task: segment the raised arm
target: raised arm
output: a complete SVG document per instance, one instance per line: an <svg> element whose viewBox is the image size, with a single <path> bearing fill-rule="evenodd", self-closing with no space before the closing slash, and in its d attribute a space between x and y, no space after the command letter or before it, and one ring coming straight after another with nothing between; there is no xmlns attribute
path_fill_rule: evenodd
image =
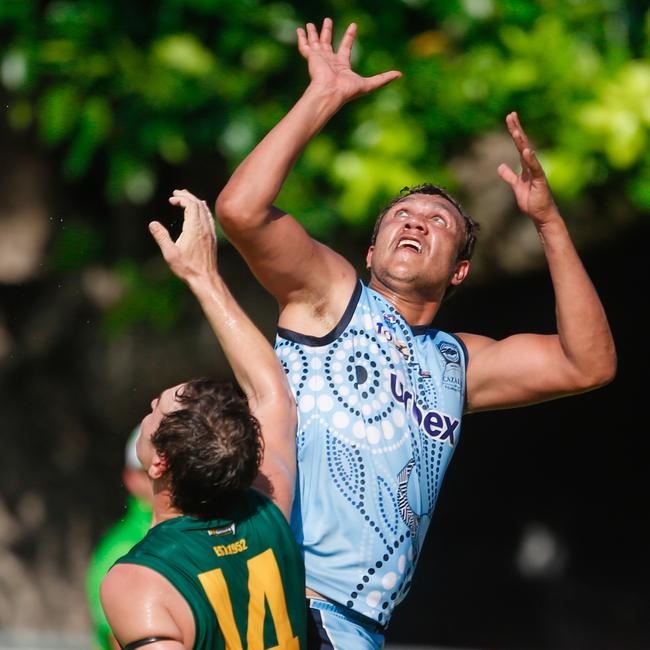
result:
<svg viewBox="0 0 650 650"><path fill-rule="evenodd" d="M290 513L295 483L295 444L296 408L284 371L267 339L253 324L232 296L217 270L215 225L207 205L186 190L175 190L169 201L184 208L184 219L182 233L175 243L167 231L159 222L152 222L149 228L172 271L188 285L198 300L231 366L237 381L247 397L252 411L260 423L265 444L264 457L257 486L270 496L288 518Z"/></svg>
<svg viewBox="0 0 650 650"><path fill-rule="evenodd" d="M354 269L344 258L312 239L293 217L273 205L284 182L302 151L311 140L347 101L372 91L400 76L400 72L392 71L366 78L355 73L350 67L350 56L356 33L356 25L351 24L347 29L336 52L332 46L332 20L325 18L320 34L312 23L297 30L299 51L307 61L311 80L305 92L289 112L267 135L241 163L219 195L216 205L217 216L228 237L243 255L254 273L262 283L278 300L282 308L294 303L318 308L319 313L332 310L339 311L340 294L344 293L342 313L355 281ZM350 290L341 292L342 282L347 284Z"/></svg>
<svg viewBox="0 0 650 650"><path fill-rule="evenodd" d="M519 208L531 219L539 234L547 261L555 294L557 335L518 334L499 341L467 334L460 334L468 347L470 359L467 380L467 410L476 411L526 405L594 389L611 381L616 373L616 355L614 343L603 306L573 244L566 225L554 201L543 170L515 113L510 113L506 119L508 130L520 155L521 173L517 174L506 164L499 165L498 174L513 190Z"/></svg>

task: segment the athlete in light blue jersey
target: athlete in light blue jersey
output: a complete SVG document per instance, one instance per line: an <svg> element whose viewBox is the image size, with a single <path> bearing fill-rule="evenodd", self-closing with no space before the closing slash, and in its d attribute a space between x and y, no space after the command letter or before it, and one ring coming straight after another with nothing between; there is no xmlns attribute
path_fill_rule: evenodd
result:
<svg viewBox="0 0 650 650"><path fill-rule="evenodd" d="M461 413L526 405L593 389L612 380L616 366L615 348L602 305L576 251L536 156L515 112L506 116L506 126L521 159L519 175L503 163L497 173L512 189L518 206L540 235L555 293L557 332L550 335L518 334L499 340L470 333L446 334L431 326L444 297L466 279L477 226L450 194L431 184L417 185L397 197L379 216L366 261L371 275L367 286L359 282L354 266L327 246L313 240L292 216L272 204L303 148L345 103L399 78L395 70L364 78L350 68L350 56L356 32L354 23L348 27L336 52L332 46L332 21L326 17L320 33L312 23L298 30L298 49L308 63L311 83L296 104L241 163L217 199L217 214L226 233L264 286L278 299L280 311L276 351L286 368L298 405L298 488L291 522L304 550L310 611L310 649L367 650L382 647L389 617L408 589L446 467L459 440Z"/></svg>
<svg viewBox="0 0 650 650"><path fill-rule="evenodd" d="M316 339L279 327L276 349L287 373L298 404L299 506L293 509L292 526L305 554L307 587L383 625L408 590L443 477L458 440L464 403L466 354L459 338L425 326L412 328L383 296L358 282L341 321L332 333Z"/></svg>

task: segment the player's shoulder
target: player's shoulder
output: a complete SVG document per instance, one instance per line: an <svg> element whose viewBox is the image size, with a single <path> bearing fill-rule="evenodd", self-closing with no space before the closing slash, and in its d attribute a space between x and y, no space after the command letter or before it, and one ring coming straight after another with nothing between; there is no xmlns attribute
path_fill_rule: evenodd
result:
<svg viewBox="0 0 650 650"><path fill-rule="evenodd" d="M293 545L295 540L286 516L274 501L256 488L251 488L247 497L248 513L245 523L246 527L256 531L256 536L261 537L267 543L275 545L279 544L287 546Z"/></svg>
<svg viewBox="0 0 650 650"><path fill-rule="evenodd" d="M100 595L103 603L111 603L116 597L122 601L142 601L150 598L170 587L169 583L156 571L148 567L141 565L124 562L113 565L101 582Z"/></svg>
<svg viewBox="0 0 650 650"><path fill-rule="evenodd" d="M294 293L286 302L281 303L278 324L278 332L283 338L306 345L324 345L337 336L341 328L346 325L356 306L363 288L355 270L351 266L337 273L332 274L328 282L300 293Z"/></svg>
<svg viewBox="0 0 650 650"><path fill-rule="evenodd" d="M126 563L120 563L113 566L102 581L100 589L100 600L107 619L115 635L120 641L129 643L135 640L151 637L161 637L173 641L182 641L185 635L192 636L191 629L192 614L182 597L162 575L148 567Z"/></svg>
<svg viewBox="0 0 650 650"><path fill-rule="evenodd" d="M463 343L471 357L478 353L483 349L495 343L495 339L491 338L487 336L464 332L457 332L452 335Z"/></svg>

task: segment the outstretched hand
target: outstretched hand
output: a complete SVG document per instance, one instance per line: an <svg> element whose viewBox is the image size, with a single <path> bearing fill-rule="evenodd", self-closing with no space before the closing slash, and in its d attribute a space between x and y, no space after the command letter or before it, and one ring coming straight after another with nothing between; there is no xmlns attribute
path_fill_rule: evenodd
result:
<svg viewBox="0 0 650 650"><path fill-rule="evenodd" d="M511 137L519 153L521 168L521 172L518 176L507 164L503 163L498 168L499 175L513 190L519 208L533 220L536 226L540 226L557 216L558 212L545 173L530 144L527 136L522 127L516 112L511 112L506 117L506 124Z"/></svg>
<svg viewBox="0 0 650 650"><path fill-rule="evenodd" d="M369 77L363 77L351 70L350 57L356 34L356 24L350 23L342 39L337 52L332 49L332 33L333 23L330 18L325 18L319 35L314 23L307 23L306 30L302 28L297 28L298 44L299 53L308 61L309 74L314 85L339 94L344 102L348 101L358 96L369 93L401 76L401 71L389 71Z"/></svg>
<svg viewBox="0 0 650 650"><path fill-rule="evenodd" d="M165 260L174 274L186 283L198 278L217 273L216 241L216 233L214 221L207 204L186 190L174 190L173 195L169 200L170 204L182 207L184 211L182 232L174 243L166 227L156 221L149 223L149 230L160 248Z"/></svg>

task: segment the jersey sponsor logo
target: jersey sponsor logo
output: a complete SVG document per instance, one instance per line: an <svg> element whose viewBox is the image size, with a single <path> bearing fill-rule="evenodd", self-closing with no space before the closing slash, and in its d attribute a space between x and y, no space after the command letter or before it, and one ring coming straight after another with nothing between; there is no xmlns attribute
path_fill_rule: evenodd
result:
<svg viewBox="0 0 650 650"><path fill-rule="evenodd" d="M462 389L462 369L460 363L460 351L457 346L446 341L442 341L437 344L438 349L445 360L445 365L442 380L444 386L452 390L459 391Z"/></svg>
<svg viewBox="0 0 650 650"><path fill-rule="evenodd" d="M406 389L395 373L391 373L390 378L390 382L391 392L395 400L403 404L406 412L423 432L427 435L431 437L447 443L453 447L455 444L455 434L460 424L459 420L437 410L421 410L416 403L415 395Z"/></svg>
<svg viewBox="0 0 650 650"><path fill-rule="evenodd" d="M212 548L215 552L218 557L233 555L249 549L245 538L243 538L227 545L219 545Z"/></svg>

